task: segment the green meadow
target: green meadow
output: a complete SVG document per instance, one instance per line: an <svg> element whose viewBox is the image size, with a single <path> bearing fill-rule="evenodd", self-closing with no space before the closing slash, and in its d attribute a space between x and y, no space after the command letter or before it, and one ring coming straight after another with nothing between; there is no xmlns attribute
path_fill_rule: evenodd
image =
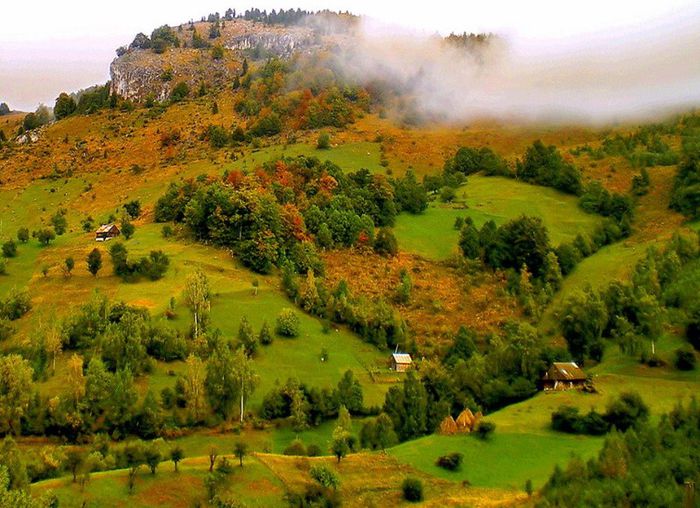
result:
<svg viewBox="0 0 700 508"><path fill-rule="evenodd" d="M367 169L373 172L384 172L385 170L380 163L379 143L358 142L356 143L349 143L333 146L329 149L318 149L313 145L306 144L276 145L259 149L254 149L232 163L224 165L226 168L251 170L268 161L281 157L296 157L301 155L309 157L315 157L323 161L330 161L349 173L361 169Z"/></svg>
<svg viewBox="0 0 700 508"><path fill-rule="evenodd" d="M179 466L179 472L175 474L172 462L164 462L159 465L156 475L152 475L146 467L141 467L135 480L134 494L128 495L127 470L121 470L93 473L88 483L83 488L68 477L40 482L32 485L32 492L37 495L51 490L57 497L62 508L77 508L87 506L98 506L108 508L118 508L126 506L137 508L148 508L155 506L189 507L204 503L206 491L204 481L208 473L208 458L202 457L194 459L184 459ZM252 456L245 459L243 468L238 467L237 459L228 455L235 467L219 493L235 498L245 506L264 507L277 507L285 491L283 483L264 465Z"/></svg>
<svg viewBox="0 0 700 508"><path fill-rule="evenodd" d="M468 177L467 183L458 189L456 202L452 204L432 203L424 213L419 215L401 214L396 221L395 232L401 249L434 259L444 259L458 252L457 244L460 233L453 226L458 217L471 217L477 227L481 227L486 221L493 220L499 225L519 216L526 215L541 217L547 228L551 243L555 245L572 240L578 233L591 233L600 220L598 216L586 213L578 207L578 199L550 188L532 185L506 178L474 175Z"/></svg>
<svg viewBox="0 0 700 508"><path fill-rule="evenodd" d="M536 489L545 483L557 463L564 467L572 456L576 455L585 459L595 455L602 445L602 439L554 434L503 433L497 431L488 441L481 440L474 435L464 435L450 436L432 435L416 440L407 442L390 449L389 453L398 459L430 475L454 481L467 481L473 486L523 490L526 480L531 480ZM464 457L461 470L453 472L438 467L434 464L439 457L454 452L462 453Z"/></svg>

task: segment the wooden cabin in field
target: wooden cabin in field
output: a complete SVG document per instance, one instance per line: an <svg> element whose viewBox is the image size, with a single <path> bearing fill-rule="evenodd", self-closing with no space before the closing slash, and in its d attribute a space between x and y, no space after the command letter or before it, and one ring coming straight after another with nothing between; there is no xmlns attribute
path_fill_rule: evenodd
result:
<svg viewBox="0 0 700 508"><path fill-rule="evenodd" d="M95 233L95 240L99 242L107 241L120 235L120 231L118 227L114 224L106 224L100 226Z"/></svg>
<svg viewBox="0 0 700 508"><path fill-rule="evenodd" d="M393 353L391 360L391 369L397 372L405 372L410 368L412 364L412 360L410 354L402 353Z"/></svg>
<svg viewBox="0 0 700 508"><path fill-rule="evenodd" d="M544 375L541 380L542 387L545 391L552 390L564 390L582 388L586 381L586 375L582 369L574 362L554 362L547 372Z"/></svg>

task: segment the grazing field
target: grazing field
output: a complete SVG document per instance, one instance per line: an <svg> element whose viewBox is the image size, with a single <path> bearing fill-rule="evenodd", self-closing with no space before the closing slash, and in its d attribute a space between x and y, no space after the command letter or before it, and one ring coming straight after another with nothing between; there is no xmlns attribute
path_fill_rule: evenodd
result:
<svg viewBox="0 0 700 508"><path fill-rule="evenodd" d="M531 434L526 432L508 433L499 432L498 426L496 432L488 441L483 441L474 436L447 436L433 435L402 444L389 450L389 453L400 461L408 464L432 476L457 481L468 481L472 486L522 490L528 478L537 489L544 484L557 463L564 467L572 455L578 455L585 460L597 453L602 443L602 438L583 437L553 434ZM458 451L463 454L464 460L460 471L451 472L434 465L439 456ZM523 421L523 431L527 427L527 423Z"/></svg>
<svg viewBox="0 0 700 508"><path fill-rule="evenodd" d="M67 477L37 483L32 486L32 492L38 495L51 489L57 496L61 507L72 508L91 506L114 508L127 506L135 508L149 508L155 506L166 506L180 508L195 506L206 501L206 492L204 481L208 471L208 457L201 457L182 461L179 466L179 473L174 473L172 462L163 462L159 467L156 475L152 475L143 465L137 475L133 494L128 494L128 470L118 470L92 474L89 481L82 490L78 483L72 483L71 478ZM220 490L221 495L233 497L246 506L267 507L279 506L285 491L283 484L269 469L254 458L246 458L243 468L235 467ZM237 466L237 460L229 456L230 460Z"/></svg>
<svg viewBox="0 0 700 508"><path fill-rule="evenodd" d="M373 172L384 172L385 170L380 163L379 144L370 142L353 142L334 146L329 149L318 149L313 145L307 144L275 145L260 149L254 149L226 167L238 169L253 169L270 160L282 157L293 157L300 156L315 157L323 161L327 160L337 165L347 172L352 172L362 169L367 169Z"/></svg>
<svg viewBox="0 0 700 508"><path fill-rule="evenodd" d="M324 464L338 474L343 506L358 507L386 505L393 506L408 504L402 500L400 486L405 477L414 476L422 479L425 487L425 500L421 506L464 506L483 507L512 506L525 501L525 494L497 489L466 487L444 479L431 477L398 461L390 455L378 453L372 454L363 453L347 457L338 465L333 458L306 458L261 454L244 459L244 467L240 468L235 458L229 457L235 464L233 472L227 475L216 491L219 496L236 500L244 506L259 507L274 507L283 505L286 491L303 492L306 486L313 483L309 473L310 466ZM67 477L39 482L32 485L32 492L35 496L51 490L57 496L61 507L74 508L85 506L144 508L154 506L187 507L201 505L206 501L205 479L208 471L208 457L200 457L181 461L178 474L170 462L161 463L155 476L142 467L136 477L133 495L128 493L127 469L92 474L84 488Z"/></svg>
<svg viewBox="0 0 700 508"><path fill-rule="evenodd" d="M170 267L165 277L155 282L144 280L133 283L125 283L111 273L111 266L107 263L97 280L88 273L83 260L95 244L90 234L74 234L47 248L31 247L39 251L39 264L55 266L47 277L35 273L36 266L30 266L25 276L32 276L29 288L34 301L41 304L41 312L34 310L35 320L54 313L60 317L87 299L95 288L114 299L148 308L157 317L162 315L173 296L176 301L176 319L172 322L184 332L190 325L190 314L181 297L187 275L200 266L207 274L213 292L210 329L219 329L225 338L236 340L241 319L246 316L257 333L266 321L274 331L276 317L283 308L295 306L282 294L275 276L261 277L240 266L225 251L186 241L165 240L161 238L159 224L138 225L135 236L125 243L132 257L147 255L152 249L161 249L170 256ZM264 395L278 381L283 384L290 377L299 379L311 386L334 387L348 368L353 371L364 387L365 400L368 405L381 404L388 385L373 382L369 372L386 370L388 354L364 342L344 328L332 328L326 334L319 319L310 316L297 309L300 320L300 335L293 339L276 337L272 345L259 348L254 364L260 380L249 409L257 409ZM141 386L150 387L158 393L166 386L173 386L176 377L166 375L168 370L178 371L183 364L176 362L162 365ZM68 254L76 258L76 268L70 278L63 277L58 267ZM51 378L47 384L60 391L60 379ZM12 276L5 278L19 285L28 283ZM27 332L33 319L25 319L22 323ZM256 295L252 283L255 278L260 284ZM328 352L327 361L321 361L322 349Z"/></svg>
<svg viewBox="0 0 700 508"><path fill-rule="evenodd" d="M577 198L549 188L527 184L508 178L474 175L469 177L467 183L457 190L458 203L452 204L433 203L422 215L403 214L398 217L395 232L401 249L435 259L444 259L458 252L457 242L460 234L453 226L458 217L471 217L477 227L492 219L499 225L521 215L540 216L548 230L551 243L555 246L565 241L570 241L579 233L591 233L602 218L585 212L578 207Z"/></svg>

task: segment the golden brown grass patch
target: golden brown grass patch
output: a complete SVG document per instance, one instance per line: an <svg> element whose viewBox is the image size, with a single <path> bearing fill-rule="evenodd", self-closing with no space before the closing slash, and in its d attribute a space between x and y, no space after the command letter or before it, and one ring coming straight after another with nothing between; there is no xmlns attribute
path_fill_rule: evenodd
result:
<svg viewBox="0 0 700 508"><path fill-rule="evenodd" d="M425 494L425 506L467 506L484 507L511 506L522 503L527 497L521 493L495 489L472 488L461 484L431 477L399 462L390 455L379 453L362 453L349 455L338 464L334 458L327 457L305 458L260 454L256 457L265 465L289 488L295 491L301 491L307 485L313 482L308 472L312 465L323 464L336 471L341 481L340 493L345 506L395 506L402 503L401 484L404 479L409 476L420 478L424 482Z"/></svg>
<svg viewBox="0 0 700 508"><path fill-rule="evenodd" d="M448 343L459 326L463 324L481 332L493 331L505 320L518 315L519 311L514 300L503 293L505 281L493 274L484 273L472 278L445 263L430 261L414 255L402 253L392 258L385 258L373 253L350 250L328 252L324 256L327 280L332 288L342 279L347 282L353 294L393 301L402 269L407 271L413 283L411 299L408 304L393 303L410 328L420 348L439 347Z"/></svg>

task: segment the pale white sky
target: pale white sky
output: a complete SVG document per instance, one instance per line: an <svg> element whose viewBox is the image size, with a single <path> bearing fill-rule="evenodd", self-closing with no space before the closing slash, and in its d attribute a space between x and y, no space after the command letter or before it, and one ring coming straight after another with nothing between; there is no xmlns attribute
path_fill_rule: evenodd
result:
<svg viewBox="0 0 700 508"><path fill-rule="evenodd" d="M173 25L216 11L223 13L229 6L243 12L254 4L214 0L121 0L114 2L79 0L1 1L0 17L3 21L0 33L0 101L7 101L13 109L33 110L40 101L51 105L60 91L70 91L107 81L109 64L117 47L130 42L135 34L141 31L149 34L154 27L167 23ZM700 18L700 6L697 0L665 0L661 1L605 0L568 1L564 0L492 0L482 1L434 0L427 2L387 2L379 0L340 1L336 0L260 0L253 5L261 9L290 8L345 10L375 18L380 21L427 32L494 32L508 36L524 47L546 48L551 51L574 51L578 48L628 39L631 44L653 44L655 30L668 32ZM689 54L687 58L698 59L698 54Z"/></svg>

